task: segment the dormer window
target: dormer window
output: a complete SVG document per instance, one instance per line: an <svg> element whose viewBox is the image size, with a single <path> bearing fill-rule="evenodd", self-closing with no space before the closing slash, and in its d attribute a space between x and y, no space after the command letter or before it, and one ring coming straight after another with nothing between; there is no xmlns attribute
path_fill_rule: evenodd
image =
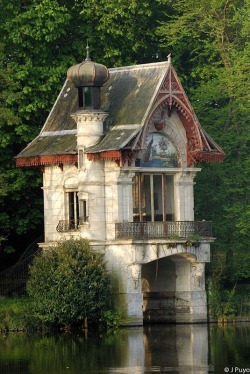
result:
<svg viewBox="0 0 250 374"><path fill-rule="evenodd" d="M78 87L78 94L79 108L84 109L99 109L100 105L100 88L98 87Z"/></svg>
<svg viewBox="0 0 250 374"><path fill-rule="evenodd" d="M80 108L93 108L93 96L92 87L79 87L78 89L79 107Z"/></svg>

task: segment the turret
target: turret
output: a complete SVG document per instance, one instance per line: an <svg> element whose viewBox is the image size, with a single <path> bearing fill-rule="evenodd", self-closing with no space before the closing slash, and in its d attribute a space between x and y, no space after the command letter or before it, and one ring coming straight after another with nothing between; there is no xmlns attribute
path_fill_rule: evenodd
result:
<svg viewBox="0 0 250 374"><path fill-rule="evenodd" d="M78 109L72 116L77 124L77 142L78 150L94 145L98 142L103 134L103 123L108 114L101 109L100 92L102 86L109 78L109 71L104 65L91 61L89 54L89 47L87 46L87 52L86 59L81 63L71 66L68 70L67 77L75 86L78 90Z"/></svg>
<svg viewBox="0 0 250 374"><path fill-rule="evenodd" d="M89 54L89 48L87 45L87 55L85 61L75 65L71 66L68 70L67 74L67 78L72 81L78 90L78 103L79 109L84 109L88 110L90 109L99 110L101 105L100 100L100 87L108 80L109 76L109 71L104 65L91 61Z"/></svg>

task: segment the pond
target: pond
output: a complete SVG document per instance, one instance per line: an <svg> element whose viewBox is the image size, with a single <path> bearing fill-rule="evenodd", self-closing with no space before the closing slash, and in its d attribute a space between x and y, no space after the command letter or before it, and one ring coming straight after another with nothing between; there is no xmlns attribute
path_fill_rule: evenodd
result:
<svg viewBox="0 0 250 374"><path fill-rule="evenodd" d="M72 334L68 333L39 335L19 333L0 334L0 374L77 374L81 373L88 374L98 373L105 374L125 373L129 374L162 373L179 373L183 374L204 373L250 373L250 324L240 324L236 326L231 325L225 326L200 324L188 325L150 325L134 328L123 328L111 333L88 334L84 333Z"/></svg>

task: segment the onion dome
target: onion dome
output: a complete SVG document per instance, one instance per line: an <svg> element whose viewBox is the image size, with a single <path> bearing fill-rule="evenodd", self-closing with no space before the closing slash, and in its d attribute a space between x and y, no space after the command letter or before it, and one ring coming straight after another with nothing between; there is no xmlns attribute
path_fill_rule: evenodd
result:
<svg viewBox="0 0 250 374"><path fill-rule="evenodd" d="M89 48L87 45L87 55L85 61L70 67L67 72L67 78L74 83L76 87L100 87L108 80L109 76L109 71L104 65L96 63L92 61L89 56Z"/></svg>

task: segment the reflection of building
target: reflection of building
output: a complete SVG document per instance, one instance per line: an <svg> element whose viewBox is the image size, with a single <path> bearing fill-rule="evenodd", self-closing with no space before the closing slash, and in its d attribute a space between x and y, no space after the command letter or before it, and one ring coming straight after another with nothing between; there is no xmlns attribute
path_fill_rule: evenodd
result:
<svg viewBox="0 0 250 374"><path fill-rule="evenodd" d="M56 241L73 237L87 237L94 249L102 251L113 274L113 287L116 303L123 312L128 324L141 324L143 319L142 304L144 308L144 319L148 321L206 321L206 301L204 273L205 262L209 261L210 244L213 240L210 222L194 222L193 178L200 169L196 166L199 161L215 162L224 160L223 152L201 127L175 72L170 60L166 62L110 69L93 62L87 57L85 61L70 68L67 79L40 134L16 157L17 166L40 167L43 173L45 240L41 245L44 249Z"/></svg>
<svg viewBox="0 0 250 374"><path fill-rule="evenodd" d="M144 333L145 367L154 367L156 370L160 368L162 372L195 373L200 373L204 374L209 372L208 357L208 328L206 324L195 324L175 325L177 326L171 325L161 326L154 325L149 328L150 329L144 328Z"/></svg>

